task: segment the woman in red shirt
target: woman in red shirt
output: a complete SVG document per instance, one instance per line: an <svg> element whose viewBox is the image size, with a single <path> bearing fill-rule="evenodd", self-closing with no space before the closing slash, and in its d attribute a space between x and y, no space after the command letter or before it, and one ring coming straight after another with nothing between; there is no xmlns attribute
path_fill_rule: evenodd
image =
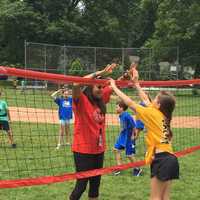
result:
<svg viewBox="0 0 200 200"><path fill-rule="evenodd" d="M101 168L103 167L104 153L106 147L105 142L105 123L106 105L109 101L112 90L109 86L96 85L88 86L82 91L79 84L74 84L72 92L73 102L73 110L75 118L74 133L72 148L74 155L74 159L77 172L84 171ZM90 184L88 196L89 198L94 200L98 199L99 193L99 189L101 176L96 176L88 178L77 179L75 187L70 196L70 200L76 200L80 199L81 195L85 190L88 182L88 180ZM113 68L116 67L116 64L112 64L107 66L104 70L85 76L85 78L95 78L106 74L111 73Z"/></svg>

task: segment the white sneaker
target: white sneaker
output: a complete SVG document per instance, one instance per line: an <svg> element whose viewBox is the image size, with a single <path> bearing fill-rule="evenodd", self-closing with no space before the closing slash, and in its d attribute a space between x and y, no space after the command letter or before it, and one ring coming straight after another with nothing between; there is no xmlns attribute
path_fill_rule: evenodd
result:
<svg viewBox="0 0 200 200"><path fill-rule="evenodd" d="M61 144L58 144L56 148L57 151L61 146Z"/></svg>
<svg viewBox="0 0 200 200"><path fill-rule="evenodd" d="M114 174L115 176L120 175L121 172L119 171L115 171Z"/></svg>

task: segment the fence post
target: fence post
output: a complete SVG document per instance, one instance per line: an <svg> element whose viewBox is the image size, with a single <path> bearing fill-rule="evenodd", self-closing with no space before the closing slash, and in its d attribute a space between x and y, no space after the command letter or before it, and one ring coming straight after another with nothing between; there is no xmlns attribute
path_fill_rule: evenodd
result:
<svg viewBox="0 0 200 200"><path fill-rule="evenodd" d="M24 56L24 61L25 71L27 68L27 59L26 61L27 55L27 51L26 47L28 43L27 44L26 40L24 40L24 54L25 58Z"/></svg>
<svg viewBox="0 0 200 200"><path fill-rule="evenodd" d="M122 48L122 61L123 71L124 69L124 59L125 61L124 56L124 48Z"/></svg>
<svg viewBox="0 0 200 200"><path fill-rule="evenodd" d="M64 69L64 75L66 75L66 57L65 56L66 52L65 47L66 47L64 43L63 49L64 47L63 51L64 55L63 59L64 59L63 65Z"/></svg>
<svg viewBox="0 0 200 200"><path fill-rule="evenodd" d="M95 64L94 68L95 66L95 71L97 71L96 60L96 47L94 47L94 66Z"/></svg>
<svg viewBox="0 0 200 200"><path fill-rule="evenodd" d="M47 48L45 44L44 47L44 71L47 72L47 54L46 49L47 51L46 47Z"/></svg>

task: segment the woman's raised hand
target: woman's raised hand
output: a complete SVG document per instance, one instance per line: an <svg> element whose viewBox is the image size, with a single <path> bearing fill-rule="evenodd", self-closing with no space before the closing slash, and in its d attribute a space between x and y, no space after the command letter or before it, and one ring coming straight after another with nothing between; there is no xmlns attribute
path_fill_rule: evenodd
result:
<svg viewBox="0 0 200 200"><path fill-rule="evenodd" d="M109 74L112 73L113 69L114 69L118 66L117 65L116 63L111 63L113 64L108 64L103 70L103 71L105 74Z"/></svg>

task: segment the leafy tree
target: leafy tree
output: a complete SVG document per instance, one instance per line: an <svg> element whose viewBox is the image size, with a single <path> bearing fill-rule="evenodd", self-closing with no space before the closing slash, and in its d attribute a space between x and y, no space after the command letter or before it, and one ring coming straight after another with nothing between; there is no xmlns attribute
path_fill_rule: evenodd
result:
<svg viewBox="0 0 200 200"><path fill-rule="evenodd" d="M171 51L166 52L167 49L162 47L171 47L178 46L180 51L179 54L181 63L187 58L193 56L200 56L199 48L200 50L200 42L199 44L200 36L199 34L200 30L200 5L199 0L193 0L189 1L185 0L164 0L159 2L157 12L157 19L155 23L155 31L152 37L146 42L146 46L156 49L160 56L157 54L155 54L156 57L160 57L162 55L166 55L169 59ZM191 64L192 66L192 61Z"/></svg>
<svg viewBox="0 0 200 200"><path fill-rule="evenodd" d="M10 4L8 0L7 3L5 2L1 5L0 20L0 33L1 31L0 40L1 47L0 52L0 62L7 61L11 63L23 62L24 50L23 48L25 39L33 41L43 41L44 37L44 31L46 28L46 18L33 11L31 7L26 7L26 5L19 1L15 1Z"/></svg>

